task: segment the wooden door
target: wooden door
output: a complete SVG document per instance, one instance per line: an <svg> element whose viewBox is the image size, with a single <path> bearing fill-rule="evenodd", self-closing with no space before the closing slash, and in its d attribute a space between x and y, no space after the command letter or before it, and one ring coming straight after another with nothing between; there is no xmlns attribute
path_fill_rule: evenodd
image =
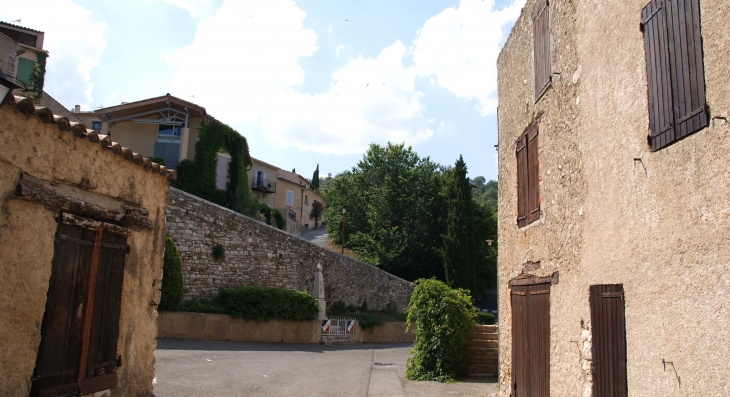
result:
<svg viewBox="0 0 730 397"><path fill-rule="evenodd" d="M41 327L41 338L31 390L31 396L68 396L80 393L85 394L116 387L117 346L124 262L127 250L126 240L125 229L117 226L111 228L118 233L110 233L104 230L104 224L90 220L82 220L80 225L60 223L57 230L54 255L45 311Z"/></svg>
<svg viewBox="0 0 730 397"><path fill-rule="evenodd" d="M537 284L535 285L513 286L511 294L513 323L512 327L513 335L513 346L512 397L549 397L550 310L549 302L550 284Z"/></svg>
<svg viewBox="0 0 730 397"><path fill-rule="evenodd" d="M616 397L627 396L627 390L625 312L623 287L620 283L612 285L594 285L590 287L590 306L591 312L593 393L593 397Z"/></svg>

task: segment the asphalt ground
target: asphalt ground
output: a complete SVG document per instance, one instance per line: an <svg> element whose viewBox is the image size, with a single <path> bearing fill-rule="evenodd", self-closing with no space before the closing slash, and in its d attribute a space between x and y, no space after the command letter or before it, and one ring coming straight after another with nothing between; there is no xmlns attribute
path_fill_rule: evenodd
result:
<svg viewBox="0 0 730 397"><path fill-rule="evenodd" d="M156 358L156 375L153 386L156 397L214 396L349 396L375 397L404 396L490 396L497 392L496 378L474 378L451 384L409 381L405 377L405 365L411 346L406 343L386 343L330 346L302 344L289 344L171 339L158 339Z"/></svg>

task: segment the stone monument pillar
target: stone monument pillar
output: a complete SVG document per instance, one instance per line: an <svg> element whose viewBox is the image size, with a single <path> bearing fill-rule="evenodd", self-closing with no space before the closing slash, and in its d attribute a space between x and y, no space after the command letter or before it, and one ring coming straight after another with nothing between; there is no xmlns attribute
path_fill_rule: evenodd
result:
<svg viewBox="0 0 730 397"><path fill-rule="evenodd" d="M322 272L322 268L321 264L317 264L317 269L315 274L314 283L313 287L312 294L318 300L320 307L319 319L326 319L326 303L325 298L323 277Z"/></svg>

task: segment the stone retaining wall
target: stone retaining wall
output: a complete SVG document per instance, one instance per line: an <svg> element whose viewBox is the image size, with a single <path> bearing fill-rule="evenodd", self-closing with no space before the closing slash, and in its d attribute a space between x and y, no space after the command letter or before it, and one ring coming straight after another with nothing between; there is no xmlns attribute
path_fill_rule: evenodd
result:
<svg viewBox="0 0 730 397"><path fill-rule="evenodd" d="M400 311L405 311L413 289L412 284L371 265L320 247L268 225L174 188L170 188L170 201L167 214L167 230L176 245L181 257L184 286L184 299L214 296L219 287L252 285L311 291L317 263L322 264L327 302L342 301L348 304L359 305L366 300L370 309L383 309L391 302ZM219 261L212 257L212 247L217 244L223 245L226 256Z"/></svg>

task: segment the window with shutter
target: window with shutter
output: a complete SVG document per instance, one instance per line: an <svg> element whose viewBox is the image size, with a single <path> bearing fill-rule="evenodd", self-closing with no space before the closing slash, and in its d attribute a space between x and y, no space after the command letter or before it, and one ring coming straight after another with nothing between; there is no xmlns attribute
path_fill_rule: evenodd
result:
<svg viewBox="0 0 730 397"><path fill-rule="evenodd" d="M31 396L65 396L90 393L115 387L117 383L116 369L119 364L117 354L123 271L127 249L126 240L127 230L117 226L106 226L100 222L75 217L64 215L57 231L51 277L45 311L41 329L41 341L34 372Z"/></svg>
<svg viewBox="0 0 730 397"><path fill-rule="evenodd" d="M539 123L535 123L528 128L526 133L519 139L516 145L517 169L518 205L518 212L517 223L518 227L523 227L539 219L540 215L539 180L538 137L539 127Z"/></svg>
<svg viewBox="0 0 730 397"><path fill-rule="evenodd" d="M699 0L653 0L642 9L641 29L644 35L647 75L650 134L649 141L652 152L661 149L707 126L709 119L706 106L704 73L700 19Z"/></svg>
<svg viewBox="0 0 730 397"><path fill-rule="evenodd" d="M533 53L535 102L537 102L550 86L552 74L551 69L550 42L549 15L549 0L538 0L533 18Z"/></svg>

